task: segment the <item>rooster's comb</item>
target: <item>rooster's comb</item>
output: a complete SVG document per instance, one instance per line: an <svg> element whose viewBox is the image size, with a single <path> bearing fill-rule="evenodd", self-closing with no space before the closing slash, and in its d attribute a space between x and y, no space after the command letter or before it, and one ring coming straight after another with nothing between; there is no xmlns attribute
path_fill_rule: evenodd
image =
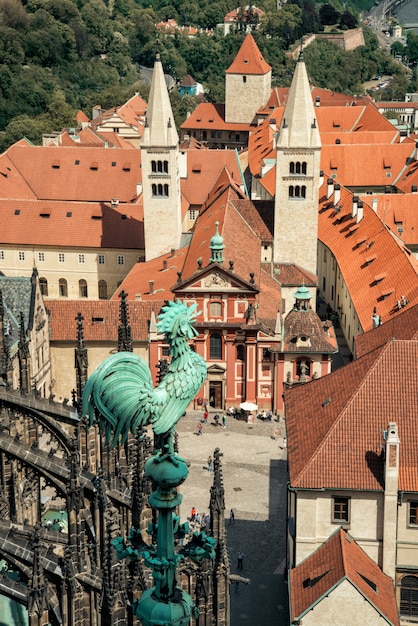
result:
<svg viewBox="0 0 418 626"><path fill-rule="evenodd" d="M166 305L162 307L162 312L158 315L157 330L160 333L170 333L173 329L174 322L180 316L187 319L188 323L192 326L198 313L196 312L197 304L193 303L189 306L180 300L170 301Z"/></svg>

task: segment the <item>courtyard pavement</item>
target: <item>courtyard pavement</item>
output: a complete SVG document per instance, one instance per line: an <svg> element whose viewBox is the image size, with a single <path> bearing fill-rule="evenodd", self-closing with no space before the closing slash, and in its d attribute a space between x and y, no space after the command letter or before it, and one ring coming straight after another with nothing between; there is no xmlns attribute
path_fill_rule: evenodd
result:
<svg viewBox="0 0 418 626"><path fill-rule="evenodd" d="M222 463L225 492L225 519L228 546L231 562L231 573L238 573L251 581L249 585L240 584L237 590L231 585L231 626L264 624L264 626L288 624L287 587L284 581L286 522L286 498L287 472L286 451L283 445L285 426L283 418L279 421L263 422L255 418L252 424L228 416L226 428L215 424L212 411L201 435L197 435L197 426L204 413L200 411L189 411L177 424L179 452L190 463L188 479L182 488L183 500L180 510L182 521L186 521L193 506L201 514L209 511L210 490L214 474L207 470L207 459L218 446L222 454ZM237 553L240 549L244 554L242 573L237 571ZM231 507L235 515L234 525L228 522Z"/></svg>

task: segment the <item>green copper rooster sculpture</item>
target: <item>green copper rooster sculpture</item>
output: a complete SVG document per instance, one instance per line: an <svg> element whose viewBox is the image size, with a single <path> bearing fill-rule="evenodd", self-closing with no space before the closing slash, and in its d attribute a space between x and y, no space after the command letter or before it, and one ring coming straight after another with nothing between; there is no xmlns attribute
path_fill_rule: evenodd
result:
<svg viewBox="0 0 418 626"><path fill-rule="evenodd" d="M146 544L139 529L133 528L127 538L119 537L112 541L118 557L133 560L143 559L146 565L152 569L154 586L143 591L141 598L132 602L132 610L144 626L187 626L192 616L197 617L199 612L190 595L177 584L177 568L179 563L187 558L197 562L203 559L213 559L215 555L215 540L204 533L198 533L177 553L175 549L175 538L184 537L189 533L188 523L180 524L174 510L182 503L182 495L176 490L188 476L187 462L175 453L173 438L176 424L204 382L207 373L205 361L189 347L187 341L197 335L194 325L196 317L196 303L189 306L180 301L167 303L158 317L157 331L165 334L170 348L171 361L163 380L154 388L149 368L143 359L129 352L121 352L113 355L103 362L87 381L83 396L83 415L89 415L90 424L98 423L108 445L113 448L119 439L124 443L131 431L134 436L138 428L150 424L157 436L154 455L145 463L145 472L157 487L149 497L149 502L158 512L157 543Z"/></svg>
<svg viewBox="0 0 418 626"><path fill-rule="evenodd" d="M139 426L151 425L156 435L167 436L173 432L177 421L181 418L190 402L198 392L206 377L206 365L204 359L190 348L187 342L198 334L194 327L197 307L195 303L189 306L179 300L168 302L158 317L157 329L159 333L164 333L169 345L171 360L168 370L160 384L154 388L149 367L142 358L130 352L119 352L106 359L97 369L88 380L83 395L83 415L89 415L91 425L96 421L104 431L107 443L113 448L120 437L123 444L126 440L130 431L135 434Z"/></svg>

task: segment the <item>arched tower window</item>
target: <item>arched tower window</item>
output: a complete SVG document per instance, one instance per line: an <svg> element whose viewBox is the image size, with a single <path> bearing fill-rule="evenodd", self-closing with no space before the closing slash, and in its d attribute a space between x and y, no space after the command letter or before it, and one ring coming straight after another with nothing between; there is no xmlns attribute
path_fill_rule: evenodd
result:
<svg viewBox="0 0 418 626"><path fill-rule="evenodd" d="M100 280L98 284L98 291L99 299L107 299L107 282L104 280Z"/></svg>
<svg viewBox="0 0 418 626"><path fill-rule="evenodd" d="M400 610L401 615L412 617L418 617L418 578L414 576L406 576L402 578L401 585Z"/></svg>
<svg viewBox="0 0 418 626"><path fill-rule="evenodd" d="M66 279L64 278L60 278L59 281L59 296L62 297L68 297L68 284Z"/></svg>
<svg viewBox="0 0 418 626"><path fill-rule="evenodd" d="M152 196L157 196L157 186L156 184L152 184Z"/></svg>
<svg viewBox="0 0 418 626"><path fill-rule="evenodd" d="M294 196L294 186L292 185L290 185L288 191L289 198L293 198Z"/></svg>
<svg viewBox="0 0 418 626"><path fill-rule="evenodd" d="M48 296L48 283L46 278L42 277L38 279L40 280L39 281L41 294L44 296Z"/></svg>
<svg viewBox="0 0 418 626"><path fill-rule="evenodd" d="M307 174L307 164L306 162L302 162L302 174L305 175Z"/></svg>
<svg viewBox="0 0 418 626"><path fill-rule="evenodd" d="M157 164L155 160L152 160L151 163L151 169L153 173L156 173L157 171Z"/></svg>
<svg viewBox="0 0 418 626"><path fill-rule="evenodd" d="M82 298L86 298L88 297L88 293L87 282L85 279L80 279L79 282L79 297Z"/></svg>
<svg viewBox="0 0 418 626"><path fill-rule="evenodd" d="M222 359L222 336L218 333L213 333L210 337L210 359L215 359L219 360Z"/></svg>
<svg viewBox="0 0 418 626"><path fill-rule="evenodd" d="M294 162L290 162L289 167L289 172L290 174L294 174L295 172L295 164Z"/></svg>

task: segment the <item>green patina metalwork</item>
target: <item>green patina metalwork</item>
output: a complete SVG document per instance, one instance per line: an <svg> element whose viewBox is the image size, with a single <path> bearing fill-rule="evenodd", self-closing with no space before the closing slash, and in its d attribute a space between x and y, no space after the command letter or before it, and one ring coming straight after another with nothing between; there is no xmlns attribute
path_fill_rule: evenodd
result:
<svg viewBox="0 0 418 626"><path fill-rule="evenodd" d="M149 368L143 359L130 352L117 353L105 360L87 381L83 396L83 415L89 415L91 425L97 422L111 448L115 446L119 438L123 444L131 431L134 435L140 426L151 425L157 437L157 446L153 457L148 460L145 466L145 473L156 483L157 488L149 498L151 505L158 510L158 524L148 529L151 537L157 536L157 543L146 544L139 529L132 528L126 541L121 537L113 541L118 558L141 559L152 569L154 587L147 589L133 605L133 611L145 626L165 625L170 626L186 626L197 613L190 596L177 585L176 574L178 564L186 557L198 562L202 559L213 559L215 555L215 540L204 533L194 533L192 539L177 553L174 548L174 539L183 538L189 531L188 524L180 524L174 510L183 500L176 488L185 481L188 471L186 461L174 452L173 436L176 424L204 382L207 370L205 361L188 346L187 341L197 335L194 325L196 316L196 304L189 306L180 301L167 303L158 317L157 331L165 334L170 348L171 361L163 380L154 389Z"/></svg>

